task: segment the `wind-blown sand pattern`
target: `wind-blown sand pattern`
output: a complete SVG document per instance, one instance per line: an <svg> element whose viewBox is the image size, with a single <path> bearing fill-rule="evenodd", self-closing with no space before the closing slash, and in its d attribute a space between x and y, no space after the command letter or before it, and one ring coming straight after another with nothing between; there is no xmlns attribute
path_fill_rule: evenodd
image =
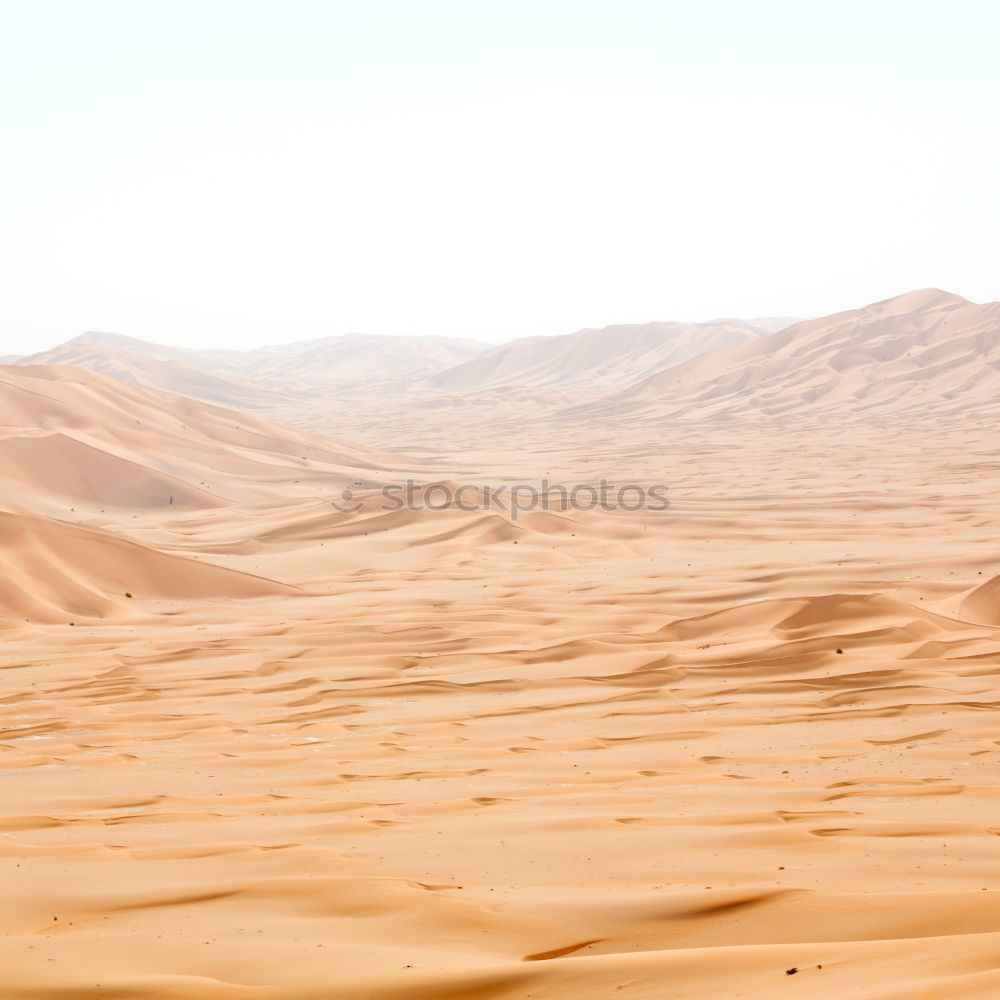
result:
<svg viewBox="0 0 1000 1000"><path fill-rule="evenodd" d="M385 394L348 422L349 393L323 409L307 400L285 406L295 430L67 369L2 369L4 493L0 527L0 739L3 998L250 998L267 1000L469 998L993 998L1000 994L1000 558L1000 472L992 423L963 405L945 421L884 409L878 422L845 406L834 420L802 405L793 419L767 417L751 396L740 420L565 419L560 395L534 407L527 392L475 397ZM664 513L459 511L383 513L369 491L357 515L337 513L325 500L357 477L374 486L410 476L431 480L669 483L672 508ZM145 494L114 505L85 476L87 448L142 471ZM22 457L32 446L52 448L60 475ZM177 484L174 504L160 502L167 475ZM151 426L145 446L124 415Z"/></svg>

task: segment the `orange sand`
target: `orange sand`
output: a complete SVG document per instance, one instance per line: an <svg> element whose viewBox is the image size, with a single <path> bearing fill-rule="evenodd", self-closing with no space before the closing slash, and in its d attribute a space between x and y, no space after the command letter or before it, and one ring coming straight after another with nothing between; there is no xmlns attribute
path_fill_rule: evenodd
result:
<svg viewBox="0 0 1000 1000"><path fill-rule="evenodd" d="M441 396L434 390L282 403L273 410L297 430L154 394L71 369L2 369L0 540L0 744L1 994L3 998L245 998L254 1000L510 998L993 998L1000 994L1000 700L995 676L1000 658L1000 471L991 422L967 411L936 421L885 409L878 422L844 406L836 418L769 419L751 404L742 419L680 422L564 416L564 396ZM667 514L565 513L510 518L486 512L380 513L370 496L357 516L337 514L324 500L350 481L534 479L668 483L673 505ZM113 503L88 476L89 448L100 450L106 471L146 490ZM24 462L26 448L50 449L58 463ZM184 502L161 503L167 476Z"/></svg>

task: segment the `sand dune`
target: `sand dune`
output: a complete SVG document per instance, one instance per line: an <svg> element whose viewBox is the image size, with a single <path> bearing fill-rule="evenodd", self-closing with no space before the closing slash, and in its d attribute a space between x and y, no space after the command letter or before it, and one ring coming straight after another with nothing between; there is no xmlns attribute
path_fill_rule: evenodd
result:
<svg viewBox="0 0 1000 1000"><path fill-rule="evenodd" d="M163 351L164 355L175 354L183 358L163 356L156 349L151 353L139 347L142 342L120 337L122 343L110 342L108 336L85 334L51 350L19 359L17 363L27 365L73 365L121 380L134 386L191 398L224 406L252 409L279 403L282 397L273 390L195 367L199 359L195 355L180 351Z"/></svg>
<svg viewBox="0 0 1000 1000"><path fill-rule="evenodd" d="M600 329L588 329L564 336L526 338L509 343L432 377L428 383L437 390L462 391L507 385L540 386L593 381L608 386L627 385L708 350L749 343L761 335L761 330L741 320L722 320L710 323L655 323L613 326Z"/></svg>
<svg viewBox="0 0 1000 1000"><path fill-rule="evenodd" d="M240 372L265 384L319 390L335 385L362 384L388 376L427 374L461 363L483 351L487 345L476 340L433 336L399 336L351 334L243 351L203 352L204 363L221 363L234 372Z"/></svg>
<svg viewBox="0 0 1000 1000"><path fill-rule="evenodd" d="M193 367L200 365L201 352L197 350L160 344L113 332L97 331L87 331L52 349L54 351L75 348L107 352L112 355L121 355L133 358L167 362L175 362L181 365Z"/></svg>
<svg viewBox="0 0 1000 1000"><path fill-rule="evenodd" d="M0 511L0 567L5 583L0 595L0 618L19 622L67 624L107 618L130 618L150 601L198 601L294 594L294 588L228 569L158 552L108 532L67 524L56 520Z"/></svg>
<svg viewBox="0 0 1000 1000"><path fill-rule="evenodd" d="M135 386L235 408L256 410L280 405L290 394L322 393L333 387L364 386L372 381L403 376L428 376L466 361L488 348L486 344L472 339L434 336L400 336L349 334L241 350L194 349L170 347L115 333L87 332L45 352L0 360L0 364L47 365L73 365L116 378Z"/></svg>
<svg viewBox="0 0 1000 1000"><path fill-rule="evenodd" d="M1000 626L1000 575L973 590L964 600L961 605L960 613L970 621L989 625Z"/></svg>
<svg viewBox="0 0 1000 1000"><path fill-rule="evenodd" d="M2 495L8 501L44 511L65 511L68 503L71 510L119 507L131 510L175 507L179 510L224 506L226 501L210 492L62 433L39 433L0 437L0 467L3 476Z"/></svg>
<svg viewBox="0 0 1000 1000"><path fill-rule="evenodd" d="M1000 984L997 659L1000 655L1000 479L990 394L975 381L947 394L979 352L981 386L992 379L992 308L925 291L682 362L612 410L600 381L336 393L293 401L286 412L329 438L68 367L0 368L0 764L4 793L0 809L2 997L251 1000L613 997L770 1000L782 994L875 1000L996 997ZM488 505L488 489L541 481L669 484L670 510L502 510ZM414 507L386 508L380 487L415 476ZM788 419L743 419L781 415L756 365L768 367L789 397ZM837 374L859 390L815 389ZM867 365L900 378L884 392ZM669 404L679 415L732 417L665 422ZM330 506L348 484L355 510ZM464 508L440 497L464 485ZM587 401L569 421L552 412Z"/></svg>
<svg viewBox="0 0 1000 1000"><path fill-rule="evenodd" d="M811 414L890 416L901 413L991 413L1000 394L1000 303L975 304L941 290L926 289L833 316L802 322L782 331L741 346L714 351L652 375L585 415L658 410L658 415L691 419L753 415L776 416Z"/></svg>
<svg viewBox="0 0 1000 1000"><path fill-rule="evenodd" d="M96 988L125 997L312 997L332 987L354 997L691 997L771 997L790 988L822 997L990 996L998 987L994 814L997 628L956 610L989 579L982 527L997 517L997 467L982 463L975 503L957 458L987 451L984 431L954 427L939 440L896 436L869 470L887 470L860 493L845 473L855 463L840 436L772 440L742 471L731 464L753 438L697 444L703 462L669 516L572 515L547 534L539 521L481 545L474 533L511 520L451 509L387 521L370 495L354 522L317 502L192 512L140 530L238 564L265 557L290 580L325 576L325 593L177 605L167 627L149 607L118 625L8 629L6 697L0 707L6 770L0 858L10 884L0 945L13 995L80 995ZM892 458L917 443L943 493L927 503L922 467L901 475ZM716 484L754 474L771 489L725 497ZM837 440L845 450L825 468L818 459ZM648 470L660 456L633 459Z"/></svg>
<svg viewBox="0 0 1000 1000"><path fill-rule="evenodd" d="M0 462L5 462L0 480L0 499L32 506L24 490L38 488L45 509L52 511L54 498L63 497L62 511L83 507L125 506L140 509L169 505L171 496L182 507L267 499L274 496L330 495L344 483L365 475L376 477L399 463L394 456L328 438L309 435L196 401L143 390L114 379L69 366L0 367Z"/></svg>

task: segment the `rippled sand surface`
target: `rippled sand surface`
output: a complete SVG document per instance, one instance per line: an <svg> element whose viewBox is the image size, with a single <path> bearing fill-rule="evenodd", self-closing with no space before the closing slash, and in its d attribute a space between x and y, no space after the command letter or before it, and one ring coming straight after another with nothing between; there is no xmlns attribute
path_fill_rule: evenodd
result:
<svg viewBox="0 0 1000 1000"><path fill-rule="evenodd" d="M308 498L128 518L129 538L177 566L215 563L240 580L276 581L229 597L129 599L127 617L6 626L0 658L0 837L3 998L541 998L991 998L1000 994L1000 697L1000 615L996 435L986 426L732 427L696 432L580 428L554 435L525 423L521 438L485 440L479 453L456 450L465 427L414 421L411 445L442 480L553 477L670 483L673 505L667 514L575 513L522 516L452 510L388 516L370 505L350 518Z"/></svg>

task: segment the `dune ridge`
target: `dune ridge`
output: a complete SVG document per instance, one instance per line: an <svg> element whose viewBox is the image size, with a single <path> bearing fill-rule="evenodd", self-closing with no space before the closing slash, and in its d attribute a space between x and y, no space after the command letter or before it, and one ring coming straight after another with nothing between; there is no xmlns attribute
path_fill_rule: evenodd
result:
<svg viewBox="0 0 1000 1000"><path fill-rule="evenodd" d="M84 334L50 350L17 359L17 364L30 366L67 365L79 367L104 375L110 376L137 387L188 397L224 406L252 409L281 402L281 395L273 390L228 376L210 372L198 367L198 359L194 352L149 350L142 342L128 338L112 339L106 336Z"/></svg>
<svg viewBox="0 0 1000 1000"><path fill-rule="evenodd" d="M983 415L994 412L1000 381L1000 303L976 304L938 289L924 289L836 315L803 322L750 343L707 353L656 373L603 402L573 412L573 416L608 417L618 411L664 418L700 419L831 414L840 418L927 413Z"/></svg>
<svg viewBox="0 0 1000 1000"><path fill-rule="evenodd" d="M763 333L762 329L738 318L704 323L685 324L664 322L611 326L601 329L586 329L567 335L518 339L433 376L428 380L433 389L453 391L478 390L505 385L538 386L593 382L610 386L630 384L657 371L712 349L748 343Z"/></svg>

